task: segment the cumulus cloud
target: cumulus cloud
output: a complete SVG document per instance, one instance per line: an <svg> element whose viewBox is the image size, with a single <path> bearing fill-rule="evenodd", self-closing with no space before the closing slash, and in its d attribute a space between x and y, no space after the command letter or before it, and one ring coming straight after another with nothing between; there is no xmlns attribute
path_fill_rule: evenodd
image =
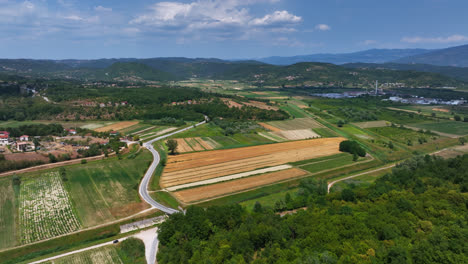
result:
<svg viewBox="0 0 468 264"><path fill-rule="evenodd" d="M279 24L297 23L302 21L302 18L289 13L289 12L284 10L282 11L276 11L272 14L268 14L261 18L253 19L250 23L251 25L258 26L265 26Z"/></svg>
<svg viewBox="0 0 468 264"><path fill-rule="evenodd" d="M325 24L319 24L315 26L315 28L316 30L325 31L331 30L331 27L329 25Z"/></svg>
<svg viewBox="0 0 468 264"><path fill-rule="evenodd" d="M402 42L411 43L452 43L468 41L468 36L467 36L456 34L457 35L453 35L446 37L435 37L431 38L417 37L405 37L401 39Z"/></svg>
<svg viewBox="0 0 468 264"><path fill-rule="evenodd" d="M149 11L136 17L129 22L131 25L140 27L145 30L156 31L163 31L167 33L194 33L202 31L207 32L223 39L237 34L238 36L247 34L257 28L263 28L272 32L291 32L295 30L292 26L302 21L302 18L294 15L285 10L281 11L275 11L262 17L256 17L251 14L248 8L250 5L262 3L273 3L278 1L276 0L199 0L190 3L172 2L160 2L150 6Z"/></svg>

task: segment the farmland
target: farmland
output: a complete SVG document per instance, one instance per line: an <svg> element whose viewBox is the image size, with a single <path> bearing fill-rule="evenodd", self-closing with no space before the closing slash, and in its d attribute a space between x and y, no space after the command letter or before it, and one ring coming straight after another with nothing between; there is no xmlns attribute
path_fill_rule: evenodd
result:
<svg viewBox="0 0 468 264"><path fill-rule="evenodd" d="M382 127L389 126L390 124L389 122L382 120L378 120L380 121L375 121L361 122L355 123L353 124L362 129L369 128Z"/></svg>
<svg viewBox="0 0 468 264"><path fill-rule="evenodd" d="M17 209L15 199L15 194L12 183L11 179L7 178L8 179L0 179L0 249L10 247L15 245L16 241L16 225Z"/></svg>
<svg viewBox="0 0 468 264"><path fill-rule="evenodd" d="M48 264L89 264L87 263L94 264L92 263L101 264L122 264L124 263L120 257L117 250L114 246L108 246L86 251L79 253L63 257L52 261L46 262Z"/></svg>
<svg viewBox="0 0 468 264"><path fill-rule="evenodd" d="M258 176L253 176L232 181L215 184L179 191L175 192L174 196L181 201L185 203L189 203L206 199L217 197L228 194L243 191L281 181L300 177L306 175L307 173L298 169L294 168L288 170L263 174Z"/></svg>
<svg viewBox="0 0 468 264"><path fill-rule="evenodd" d="M26 180L21 184L19 199L19 219L21 234L21 243L24 244L53 237L75 231L80 229L81 225L73 210L69 195L63 185L58 172L51 172L42 175L39 177Z"/></svg>
<svg viewBox="0 0 468 264"><path fill-rule="evenodd" d="M295 161L311 159L317 157L330 155L338 153L338 145L344 138L331 138L329 139L317 139L273 144L241 148L212 151L178 155L169 157L165 170L161 178L160 184L163 188L182 184L204 180L237 173L249 171L270 166L274 166Z"/></svg>
<svg viewBox="0 0 468 264"><path fill-rule="evenodd" d="M146 208L146 204L140 202L137 191L137 187L141 177L146 170L152 158L151 154L146 151L142 151L133 159L125 158L121 160L114 158L90 163L85 166L70 166L67 170L70 179L65 183L75 205L77 213L85 227L96 225L104 222L113 220L130 215Z"/></svg>
<svg viewBox="0 0 468 264"><path fill-rule="evenodd" d="M138 124L140 122L136 121L121 121L123 122L118 122L107 126L96 128L98 129L93 129L97 132L104 132L116 130L116 131L121 130L126 128L131 127Z"/></svg>
<svg viewBox="0 0 468 264"><path fill-rule="evenodd" d="M421 123L415 124L413 126L418 128L445 133L459 135L467 135L468 133L468 123L466 122L444 121L440 121L442 122L425 123Z"/></svg>
<svg viewBox="0 0 468 264"><path fill-rule="evenodd" d="M296 118L296 119L281 121L276 121L268 122L267 124L277 128L281 130L293 130L306 129L321 128L324 126L319 123L313 119L309 118Z"/></svg>

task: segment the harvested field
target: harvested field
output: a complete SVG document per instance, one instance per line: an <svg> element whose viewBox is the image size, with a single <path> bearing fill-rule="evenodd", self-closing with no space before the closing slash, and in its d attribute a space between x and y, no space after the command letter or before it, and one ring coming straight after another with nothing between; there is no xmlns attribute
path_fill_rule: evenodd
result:
<svg viewBox="0 0 468 264"><path fill-rule="evenodd" d="M181 153L192 152L193 150L190 146L185 140L186 139L181 138L179 139L174 139L176 140L178 144L177 148L177 152Z"/></svg>
<svg viewBox="0 0 468 264"><path fill-rule="evenodd" d="M273 132L273 134L283 137L289 140L299 140L315 138L319 138L320 136L316 133L309 129L303 129L301 130L290 130L275 132Z"/></svg>
<svg viewBox="0 0 468 264"><path fill-rule="evenodd" d="M381 120L379 121L372 121L364 122L352 123L358 127L363 129L368 128L383 127L391 125L391 123L387 121Z"/></svg>
<svg viewBox="0 0 468 264"><path fill-rule="evenodd" d="M281 130L294 130L305 129L320 128L324 126L322 125L313 119L309 118L297 118L295 119L282 121L278 121L268 122L268 124L277 128Z"/></svg>
<svg viewBox="0 0 468 264"><path fill-rule="evenodd" d="M139 123L138 121L122 121L124 122L120 122L116 123L106 126L95 129L96 132L104 132L116 130L116 131L119 130L125 129L125 128L133 126Z"/></svg>
<svg viewBox="0 0 468 264"><path fill-rule="evenodd" d="M279 132L259 132L258 134L272 141L277 142L282 142L287 141L286 139L282 137L274 134Z"/></svg>
<svg viewBox="0 0 468 264"><path fill-rule="evenodd" d="M260 95L265 95L269 93L265 92L260 92L256 91L258 92L252 92L253 94Z"/></svg>
<svg viewBox="0 0 468 264"><path fill-rule="evenodd" d="M189 203L221 196L251 189L262 186L281 181L299 177L306 175L307 173L299 169L294 168L287 170L269 173L251 177L205 186L180 191L173 193L176 198L185 203Z"/></svg>
<svg viewBox="0 0 468 264"><path fill-rule="evenodd" d="M446 113L450 113L450 110L449 109L441 108L432 108L433 111L437 111Z"/></svg>
<svg viewBox="0 0 468 264"><path fill-rule="evenodd" d="M156 137L157 136L165 134L173 131L177 129L176 127L170 127L156 132L152 132L141 135L140 136L141 139L145 140Z"/></svg>
<svg viewBox="0 0 468 264"><path fill-rule="evenodd" d="M197 138L194 138L204 149L209 150L215 149L214 148L210 143L199 137L195 137Z"/></svg>
<svg viewBox="0 0 468 264"><path fill-rule="evenodd" d="M255 175L267 173L289 169L293 168L292 167L291 165L280 165L278 166L270 167L262 169L230 175L202 181L185 184L171 187L167 188L167 190L172 192L177 190L189 188L216 183L233 180Z"/></svg>
<svg viewBox="0 0 468 264"><path fill-rule="evenodd" d="M275 166L287 163L315 158L339 153L339 144L345 138L327 138L325 139L316 139L281 143L239 148L185 154L169 157L166 167L160 181L161 187L165 188L178 185L244 172L266 167Z"/></svg>
<svg viewBox="0 0 468 264"><path fill-rule="evenodd" d="M205 142L211 146L213 150L214 149L221 147L221 145L219 143L212 139L208 137L204 137L203 140Z"/></svg>
<svg viewBox="0 0 468 264"><path fill-rule="evenodd" d="M257 123L260 125L266 129L267 129L274 132L279 131L280 131L282 130L274 126L264 123Z"/></svg>

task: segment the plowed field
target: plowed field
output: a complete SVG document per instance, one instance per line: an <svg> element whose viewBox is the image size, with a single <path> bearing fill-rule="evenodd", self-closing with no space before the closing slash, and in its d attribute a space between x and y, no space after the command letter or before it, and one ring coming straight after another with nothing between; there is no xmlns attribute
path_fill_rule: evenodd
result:
<svg viewBox="0 0 468 264"><path fill-rule="evenodd" d="M257 176L250 177L237 180L189 189L180 191L174 193L175 197L184 203L188 203L221 196L255 188L261 186L281 181L306 175L307 173L299 169L294 168L292 169L269 173Z"/></svg>
<svg viewBox="0 0 468 264"><path fill-rule="evenodd" d="M260 123L258 124L265 128L269 130L274 132L279 131L280 131L282 130L278 128L268 124L264 123Z"/></svg>
<svg viewBox="0 0 468 264"><path fill-rule="evenodd" d="M269 122L268 124L277 128L281 130L294 130L305 129L320 128L324 126L322 125L313 119L309 118L296 118L296 119L281 121L277 121Z"/></svg>
<svg viewBox="0 0 468 264"><path fill-rule="evenodd" d="M95 129L96 132L104 132L116 130L121 130L131 126L133 126L139 123L138 121L122 121L124 122L119 122L114 124L102 127Z"/></svg>
<svg viewBox="0 0 468 264"><path fill-rule="evenodd" d="M169 157L168 161L160 182L162 188L224 176L287 163L315 158L339 153L339 144L345 138L325 138L323 139L316 139L281 143L239 148L185 154Z"/></svg>

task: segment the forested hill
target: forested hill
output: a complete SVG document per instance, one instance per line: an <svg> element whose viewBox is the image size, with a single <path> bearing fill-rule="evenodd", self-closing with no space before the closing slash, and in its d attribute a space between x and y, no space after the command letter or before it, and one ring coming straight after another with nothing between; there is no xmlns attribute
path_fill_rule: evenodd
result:
<svg viewBox="0 0 468 264"><path fill-rule="evenodd" d="M348 64L344 64L343 67L363 69L367 68L374 69L384 69L406 71L413 71L426 72L437 73L456 79L463 81L468 82L468 67L439 66L426 64L410 64L388 63L381 64L365 63L352 63Z"/></svg>
<svg viewBox="0 0 468 264"><path fill-rule="evenodd" d="M275 208L266 208L257 203L251 213L238 205L206 208L194 207L188 208L186 214L171 215L168 221L164 222L159 229L160 246L158 256L158 263L340 263L391 263L395 264L408 263L420 264L443 263L468 263L468 248L466 243L468 235L468 155L454 159L446 160L429 156L414 158L396 167L392 173L377 180L372 186L349 189L327 195L325 182L317 182L312 179L302 181L296 198L287 197L277 202ZM306 206L308 210L281 217L275 213L275 209L286 208L296 208Z"/></svg>
<svg viewBox="0 0 468 264"><path fill-rule="evenodd" d="M468 67L468 45L463 45L461 46L451 47L449 48L437 50L421 54L411 56L395 60L394 63L419 64L427 64L445 66Z"/></svg>
<svg viewBox="0 0 468 264"><path fill-rule="evenodd" d="M49 61L27 60L0 60L0 72L28 76L85 80L120 81L134 82L139 81L158 81L162 82L195 78L202 79L236 80L251 83L258 86L269 85L279 86L284 85L336 86L365 87L373 86L374 81L378 80L382 83L403 83L408 87L442 87L446 86L465 87L467 83L436 73L432 73L412 71L399 71L369 67L364 69L360 68L355 69L324 63L302 63L286 66L278 66L252 61L240 61L234 62L215 59L160 58L159 58L152 59L110 59L90 61Z"/></svg>

